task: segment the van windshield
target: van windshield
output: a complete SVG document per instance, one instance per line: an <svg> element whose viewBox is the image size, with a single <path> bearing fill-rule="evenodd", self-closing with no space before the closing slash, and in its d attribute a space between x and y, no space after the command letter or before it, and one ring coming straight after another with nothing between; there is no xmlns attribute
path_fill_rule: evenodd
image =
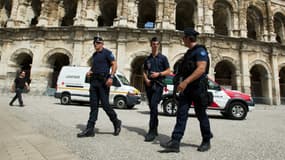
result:
<svg viewBox="0 0 285 160"><path fill-rule="evenodd" d="M125 76L121 75L117 75L117 76L124 85L130 85L129 81L127 80Z"/></svg>

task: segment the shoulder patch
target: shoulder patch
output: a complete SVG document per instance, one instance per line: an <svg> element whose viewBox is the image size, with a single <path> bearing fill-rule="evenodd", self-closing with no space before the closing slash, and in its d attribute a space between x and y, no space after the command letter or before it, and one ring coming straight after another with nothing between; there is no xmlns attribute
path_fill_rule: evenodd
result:
<svg viewBox="0 0 285 160"><path fill-rule="evenodd" d="M205 52L204 50L200 52L201 57L202 56L206 56L207 55L206 50Z"/></svg>

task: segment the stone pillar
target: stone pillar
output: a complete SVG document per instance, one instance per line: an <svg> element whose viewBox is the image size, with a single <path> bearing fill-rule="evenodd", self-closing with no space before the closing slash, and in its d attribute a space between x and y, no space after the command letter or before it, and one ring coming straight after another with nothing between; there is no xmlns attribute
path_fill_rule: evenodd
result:
<svg viewBox="0 0 285 160"><path fill-rule="evenodd" d="M40 15L38 19L38 23L37 26L48 26L48 15L49 9L48 5L49 7L48 3L50 3L46 0L44 0L41 5L41 9L42 7Z"/></svg>
<svg viewBox="0 0 285 160"><path fill-rule="evenodd" d="M72 65L80 66L81 64L82 59L81 56L83 53L83 44L84 30L78 29L80 30L75 31L73 50L73 61L72 59L73 64Z"/></svg>
<svg viewBox="0 0 285 160"><path fill-rule="evenodd" d="M166 29L173 30L175 29L175 8L176 4L175 4L174 0L164 1L163 14L162 25L162 29Z"/></svg>
<svg viewBox="0 0 285 160"><path fill-rule="evenodd" d="M12 6L11 13L10 17L7 22L7 27L11 27L12 28L16 27L15 21L17 20L17 16L19 3L18 1L13 1Z"/></svg>
<svg viewBox="0 0 285 160"><path fill-rule="evenodd" d="M204 18L203 19L204 13L203 15L204 11L203 2L201 1L196 1L198 2L197 5L197 11L196 16L197 16L197 21L194 23L196 23L195 27L197 31L201 33L203 32L203 28L204 24L203 22ZM195 19L196 17L192 17Z"/></svg>
<svg viewBox="0 0 285 160"><path fill-rule="evenodd" d="M99 14L100 16L99 0L87 0L86 2L86 6L83 5L83 11L82 11L85 15L83 17L84 21L84 25L88 27L97 27L98 25L98 21L97 21Z"/></svg>
<svg viewBox="0 0 285 160"><path fill-rule="evenodd" d="M241 65L241 91L248 94L251 94L251 90L250 88L251 84L249 66L249 58L247 53L242 51L244 50L241 48L243 47L243 43L241 41L240 46L241 44L240 51L240 57L241 61L240 59Z"/></svg>
<svg viewBox="0 0 285 160"><path fill-rule="evenodd" d="M280 89L279 80L279 76L278 59L278 54L273 52L271 59L272 73L272 85L273 83L272 87L273 91L272 90L273 94L272 92L273 100L273 104L276 105L280 105L281 103Z"/></svg>
<svg viewBox="0 0 285 160"><path fill-rule="evenodd" d="M274 31L274 23L273 25L274 20L273 11L271 9L271 1L269 0L267 0L265 1L268 12L268 16L267 14L268 18L268 42L276 42L276 38L275 40L276 35Z"/></svg>
<svg viewBox="0 0 285 160"><path fill-rule="evenodd" d="M169 48L169 44L171 43L169 43L171 38L170 35L171 34L165 33L162 34L161 45L161 53L167 57L170 57Z"/></svg>
<svg viewBox="0 0 285 160"><path fill-rule="evenodd" d="M116 54L114 53L116 56L117 63L118 67L118 71L120 71L124 73L126 77L130 78L130 71L129 73L130 65L130 64L125 62L128 62L128 57L126 50L126 42L127 42L126 38L126 34L123 32L118 32L117 48L117 52Z"/></svg>
<svg viewBox="0 0 285 160"><path fill-rule="evenodd" d="M118 0L117 3L118 1L117 12L117 18L114 19L114 23L113 23L114 25L112 26L121 27L127 27L127 23L128 9L128 5L127 0Z"/></svg>
<svg viewBox="0 0 285 160"><path fill-rule="evenodd" d="M265 77L266 79L265 83L267 83L268 88L263 91L264 92L266 93L267 90L268 99L266 103L270 105L274 104L273 103L272 90L273 85L272 84L272 78L270 74L268 73L269 74ZM267 86L265 85L261 84L264 86ZM266 95L265 96L266 98Z"/></svg>
<svg viewBox="0 0 285 160"><path fill-rule="evenodd" d="M127 10L128 10L127 14L128 12L127 19L127 26L130 28L137 28L138 12L138 5L139 1L137 0L129 0L128 3Z"/></svg>
<svg viewBox="0 0 285 160"><path fill-rule="evenodd" d="M240 4L241 8L240 6L239 19L240 23L239 24L240 33L240 37L247 38L247 8L244 6L242 2L240 2Z"/></svg>
<svg viewBox="0 0 285 160"><path fill-rule="evenodd" d="M83 17L86 17L86 13L85 8L87 4L87 0L78 0L77 8L76 11L76 15L74 19L74 26L81 26L79 25L83 26L84 24Z"/></svg>
<svg viewBox="0 0 285 160"><path fill-rule="evenodd" d="M48 78L46 78L50 73L51 72L50 69L48 69L46 64L44 64L42 55L46 54L45 53L45 40L40 38L36 40L35 40L32 46L33 50L33 60L31 70L31 78L32 80L30 86L31 90L30 94L35 95L43 95L46 90L48 86Z"/></svg>
<svg viewBox="0 0 285 160"><path fill-rule="evenodd" d="M231 29L232 29L231 32L230 36L235 37L239 37L240 36L239 23L239 17L238 12L233 12L233 25Z"/></svg>
<svg viewBox="0 0 285 160"><path fill-rule="evenodd" d="M164 4L163 0L157 0L156 3L156 13L155 28L158 29L162 29L163 13L164 8Z"/></svg>
<svg viewBox="0 0 285 160"><path fill-rule="evenodd" d="M203 10L204 12L203 11L204 16L203 14L204 19L203 23L204 25L203 27L204 33L208 33L213 34L214 32L213 18L212 14L213 16L213 6L208 5L208 3L206 3L206 0L203 0L204 6L203 4L204 8Z"/></svg>

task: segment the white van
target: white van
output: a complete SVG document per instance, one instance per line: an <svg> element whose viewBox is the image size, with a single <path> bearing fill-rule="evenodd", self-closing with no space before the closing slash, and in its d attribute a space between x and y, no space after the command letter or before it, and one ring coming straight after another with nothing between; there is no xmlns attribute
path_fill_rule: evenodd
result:
<svg viewBox="0 0 285 160"><path fill-rule="evenodd" d="M67 66L63 66L58 77L56 90L55 97L60 99L61 104L65 105L69 104L73 101L85 102L89 102L89 78L85 77L90 68L89 67ZM109 99L110 105L113 105L119 108L129 108L129 109L133 108L136 104L140 104L141 100L141 94L139 90L131 86L130 85L126 77L121 73L116 73L113 80L113 84L110 88L110 94Z"/></svg>

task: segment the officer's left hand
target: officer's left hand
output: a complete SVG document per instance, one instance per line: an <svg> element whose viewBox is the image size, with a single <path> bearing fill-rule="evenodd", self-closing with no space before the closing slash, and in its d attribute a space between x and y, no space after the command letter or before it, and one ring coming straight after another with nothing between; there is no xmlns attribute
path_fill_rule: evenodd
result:
<svg viewBox="0 0 285 160"><path fill-rule="evenodd" d="M177 90L179 92L183 92L187 86L189 84L185 81L183 81L178 85Z"/></svg>
<svg viewBox="0 0 285 160"><path fill-rule="evenodd" d="M155 78L159 77L160 73L158 72L152 72L150 76L151 78Z"/></svg>
<svg viewBox="0 0 285 160"><path fill-rule="evenodd" d="M108 78L106 82L106 86L110 87L111 86L113 81L112 78Z"/></svg>

